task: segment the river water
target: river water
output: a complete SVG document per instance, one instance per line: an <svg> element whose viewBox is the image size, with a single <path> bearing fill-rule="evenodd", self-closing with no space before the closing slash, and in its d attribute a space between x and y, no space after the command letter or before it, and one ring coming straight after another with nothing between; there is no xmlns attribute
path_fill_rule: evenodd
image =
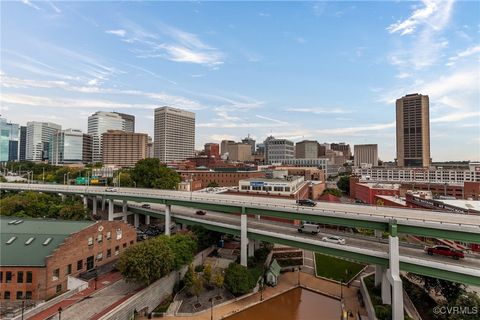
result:
<svg viewBox="0 0 480 320"><path fill-rule="evenodd" d="M305 289L295 288L285 293L226 318L229 320L308 320L335 320L340 319L341 313L341 305L340 301Z"/></svg>

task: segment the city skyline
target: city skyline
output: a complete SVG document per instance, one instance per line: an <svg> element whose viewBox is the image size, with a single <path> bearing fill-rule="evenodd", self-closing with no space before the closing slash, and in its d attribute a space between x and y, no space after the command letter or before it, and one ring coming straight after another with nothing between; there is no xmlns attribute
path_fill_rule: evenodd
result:
<svg viewBox="0 0 480 320"><path fill-rule="evenodd" d="M446 1L438 4L429 1L400 3L324 2L278 3L274 5L259 3L68 3L23 1L2 3L2 77L1 115L10 121L24 125L29 121L48 121L87 132L87 117L98 111L114 111L136 115L136 132L144 132L153 137L153 109L166 105L195 112L197 119L195 148L200 150L204 143L229 139L238 141L250 134L259 144L269 135L294 141L345 142L351 144L378 144L379 157L386 161L395 159L395 100L409 93L418 93L430 96L431 154L433 161L450 160L480 160L480 131L478 56L480 49L478 3Z"/></svg>

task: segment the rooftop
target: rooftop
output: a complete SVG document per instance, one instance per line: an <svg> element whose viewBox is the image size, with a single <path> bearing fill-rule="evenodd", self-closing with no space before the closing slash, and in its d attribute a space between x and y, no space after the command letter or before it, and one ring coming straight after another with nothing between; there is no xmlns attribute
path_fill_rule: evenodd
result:
<svg viewBox="0 0 480 320"><path fill-rule="evenodd" d="M51 254L69 235L76 233L94 224L94 221L72 221L58 220L36 219L12 217L0 217L0 228L1 232L0 239L0 266L45 266L45 258Z"/></svg>
<svg viewBox="0 0 480 320"><path fill-rule="evenodd" d="M367 187L375 189L392 189L396 190L400 188L401 185L400 184L384 183L359 183L359 185L367 186Z"/></svg>
<svg viewBox="0 0 480 320"><path fill-rule="evenodd" d="M457 207L469 210L472 210L480 212L480 201L476 200L461 200L463 199L455 200L450 200L436 199L434 200L439 201L448 205Z"/></svg>

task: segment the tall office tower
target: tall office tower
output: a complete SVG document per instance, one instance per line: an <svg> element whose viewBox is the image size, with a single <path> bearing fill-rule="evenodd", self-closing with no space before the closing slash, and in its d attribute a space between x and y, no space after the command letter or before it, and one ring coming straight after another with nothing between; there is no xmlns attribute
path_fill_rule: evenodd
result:
<svg viewBox="0 0 480 320"><path fill-rule="evenodd" d="M83 134L81 130L73 129L67 129L53 134L50 138L49 143L49 155L48 159L50 164L56 165L65 164L78 164L82 163L83 159Z"/></svg>
<svg viewBox="0 0 480 320"><path fill-rule="evenodd" d="M120 115L121 118L125 120L125 124L124 131L127 132L131 132L131 133L135 132L135 117L136 116L123 113L115 112L113 112L119 115Z"/></svg>
<svg viewBox="0 0 480 320"><path fill-rule="evenodd" d="M215 143L206 143L204 146L204 150L206 155L210 158L212 157L217 160L220 159L220 155L219 144Z"/></svg>
<svg viewBox="0 0 480 320"><path fill-rule="evenodd" d="M84 164L88 164L92 163L93 157L92 153L93 149L93 139L92 135L83 133L82 142L82 161Z"/></svg>
<svg viewBox="0 0 480 320"><path fill-rule="evenodd" d="M228 145L228 159L232 161L244 162L245 161L251 161L252 159L251 149L251 145L246 143L233 143L229 144Z"/></svg>
<svg viewBox="0 0 480 320"><path fill-rule="evenodd" d="M102 161L102 134L110 130L125 130L125 119L121 117L118 113L98 111L92 115L88 119L88 134L92 135L92 162L96 163Z"/></svg>
<svg viewBox="0 0 480 320"><path fill-rule="evenodd" d="M264 147L265 163L269 163L268 154L269 142L276 139L272 136L268 136L264 141L263 143Z"/></svg>
<svg viewBox="0 0 480 320"><path fill-rule="evenodd" d="M118 130L110 130L103 134L102 161L104 165L109 165L119 167L134 167L139 160L147 158L147 150L148 134L127 132Z"/></svg>
<svg viewBox="0 0 480 320"><path fill-rule="evenodd" d="M235 141L229 140L222 140L220 146L220 154L222 155L228 152L228 146L235 143Z"/></svg>
<svg viewBox="0 0 480 320"><path fill-rule="evenodd" d="M154 151L155 157L159 158L161 162L165 163L177 160L182 160L195 155L194 146L195 148L195 113L171 107L161 107L154 110Z"/></svg>
<svg viewBox="0 0 480 320"><path fill-rule="evenodd" d="M429 167L431 162L430 155L430 139L429 116L429 99L428 95L423 95L417 93L410 94L396 100L396 129L397 165L401 167Z"/></svg>
<svg viewBox="0 0 480 320"><path fill-rule="evenodd" d="M20 126L20 130L19 147L19 161L23 161L26 160L26 143L27 131L27 127L25 126Z"/></svg>
<svg viewBox="0 0 480 320"><path fill-rule="evenodd" d="M255 153L256 149L256 141L250 137L249 133L248 136L246 138L242 139L242 143L245 144L249 144L251 147L251 154L253 155Z"/></svg>
<svg viewBox="0 0 480 320"><path fill-rule="evenodd" d="M354 164L357 168L362 166L362 164L367 164L373 166L378 166L378 145L376 144L365 144L361 145L354 145Z"/></svg>
<svg viewBox="0 0 480 320"><path fill-rule="evenodd" d="M26 160L33 161L41 161L48 160L49 148L49 141L51 136L58 132L62 130L60 125L48 122L35 122L27 122L26 149Z"/></svg>
<svg viewBox="0 0 480 320"><path fill-rule="evenodd" d="M147 158L154 158L154 149L153 140L151 136L148 136L147 149Z"/></svg>
<svg viewBox="0 0 480 320"><path fill-rule="evenodd" d="M325 144L319 144L318 147L318 157L325 157L326 155L327 149L327 145Z"/></svg>
<svg viewBox="0 0 480 320"><path fill-rule="evenodd" d="M19 124L10 123L4 118L0 118L0 162L13 161L18 160L19 148Z"/></svg>
<svg viewBox="0 0 480 320"><path fill-rule="evenodd" d="M295 149L295 158L300 159L311 159L318 158L320 153L319 148L320 146L318 142L313 140L304 140L297 143L296 142Z"/></svg>
<svg viewBox="0 0 480 320"><path fill-rule="evenodd" d="M295 149L294 144L292 141L285 139L270 139L266 144L267 148L266 149L266 153L267 163L271 163L282 162L282 160L291 159L295 158Z"/></svg>
<svg viewBox="0 0 480 320"><path fill-rule="evenodd" d="M351 153L350 145L343 142L339 143L334 143L330 144L330 149L336 151L341 151L348 161L352 154Z"/></svg>

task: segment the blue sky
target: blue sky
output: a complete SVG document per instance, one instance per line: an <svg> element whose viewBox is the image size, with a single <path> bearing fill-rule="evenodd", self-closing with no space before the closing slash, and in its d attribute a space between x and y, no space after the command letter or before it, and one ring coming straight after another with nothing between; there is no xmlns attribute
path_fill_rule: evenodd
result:
<svg viewBox="0 0 480 320"><path fill-rule="evenodd" d="M67 128L78 128L86 131L88 116L98 110L127 112L136 115L138 132L153 134L153 108L168 105L195 111L197 117L196 144L199 149L206 142L218 142L222 139L240 139L249 134L260 141L270 134L295 140L316 139L320 142L378 143L381 160L392 160L395 156L394 100L408 93L417 92L430 95L431 150L433 161L462 159L480 160L480 3L474 1L370 2L59 2L25 0L21 2L1 2L1 115L12 121L23 124L31 120L56 122Z"/></svg>

